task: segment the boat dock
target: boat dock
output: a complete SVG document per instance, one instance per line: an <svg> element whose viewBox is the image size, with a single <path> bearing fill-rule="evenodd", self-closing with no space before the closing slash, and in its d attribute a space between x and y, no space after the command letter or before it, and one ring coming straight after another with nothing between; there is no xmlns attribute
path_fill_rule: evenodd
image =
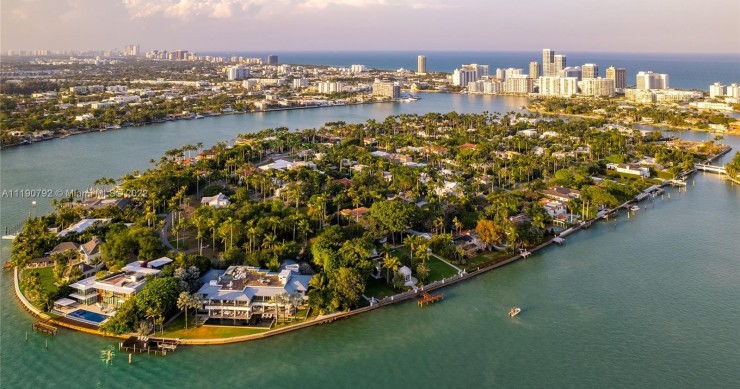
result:
<svg viewBox="0 0 740 389"><path fill-rule="evenodd" d="M425 292L421 292L420 295L420 300L417 302L420 307L439 301L440 301L444 298L444 294L438 294L430 295L429 293Z"/></svg>
<svg viewBox="0 0 740 389"><path fill-rule="evenodd" d="M180 343L179 339L156 338L131 336L127 339L119 343L119 350L127 352L138 353L148 353L161 354L162 356L166 356L168 352L174 352Z"/></svg>
<svg viewBox="0 0 740 389"><path fill-rule="evenodd" d="M32 329L35 331L43 333L49 335L56 335L57 331L57 327L51 326L53 325L48 324L48 321L37 321L32 324Z"/></svg>

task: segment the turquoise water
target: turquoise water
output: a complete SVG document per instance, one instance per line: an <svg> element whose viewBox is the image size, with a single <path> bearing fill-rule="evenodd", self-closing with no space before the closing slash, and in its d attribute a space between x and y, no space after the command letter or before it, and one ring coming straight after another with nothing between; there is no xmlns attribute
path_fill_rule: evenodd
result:
<svg viewBox="0 0 740 389"><path fill-rule="evenodd" d="M45 337L29 331L32 318L14 301L10 274L0 276L0 388L187 387L386 387L620 387L733 388L740 382L740 303L740 222L740 188L710 174L698 174L685 193L669 190L672 198L641 203L641 210L628 220L625 215L568 237L565 246L548 248L527 259L442 291L446 300L421 310L412 301L341 321L255 342L223 346L182 348L167 357L134 356L134 365L129 365L125 354L117 354L111 367L100 362L100 350L117 342L62 329L45 347ZM512 109L523 103L505 99L471 99L465 96L429 95L416 104L363 106L363 113L344 108L280 113L276 115L224 117L73 137L2 152L1 185L58 185L83 186L101 175L114 176L133 168L143 168L163 150L190 142L213 143L241 132L284 120L296 129L331 120L364 120L362 113L384 117L387 110L448 110L465 105L469 111ZM2 199L2 225L11 225L30 211ZM696 139L712 139L708 134L681 132L679 136ZM513 320L506 315L511 306L522 306L523 312ZM724 141L739 149L740 138L727 136Z"/></svg>

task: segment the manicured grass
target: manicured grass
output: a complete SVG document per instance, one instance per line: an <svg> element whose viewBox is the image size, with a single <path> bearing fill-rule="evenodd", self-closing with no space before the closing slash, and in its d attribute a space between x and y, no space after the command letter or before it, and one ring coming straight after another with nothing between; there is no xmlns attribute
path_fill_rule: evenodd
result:
<svg viewBox="0 0 740 389"><path fill-rule="evenodd" d="M53 293L59 288L55 283L56 281L53 274L53 267L46 267L48 268L33 269L39 273L40 282L43 287L45 291Z"/></svg>
<svg viewBox="0 0 740 389"><path fill-rule="evenodd" d="M451 266L447 264L433 256L430 256L426 263L430 270L430 273L425 283L428 283L450 277L457 274L457 270Z"/></svg>
<svg viewBox="0 0 740 389"><path fill-rule="evenodd" d="M390 255L393 256L397 257L401 262L406 263L410 261L411 256L411 252L409 247L404 245L404 246L399 247L391 250Z"/></svg>
<svg viewBox="0 0 740 389"><path fill-rule="evenodd" d="M185 324L184 315L181 315L167 326L163 334L158 332L152 336L160 336L185 339L214 339L231 337L255 334L267 331L267 329L257 328L252 328L220 326L204 326L194 327L195 320L194 315L191 311L188 320L189 329L185 330Z"/></svg>
<svg viewBox="0 0 740 389"><path fill-rule="evenodd" d="M385 297L397 294L402 292L403 290L398 289L394 289L391 285L386 283L385 277L377 280L372 277L368 279L365 290L364 295L368 297L374 297L379 300Z"/></svg>
<svg viewBox="0 0 740 389"><path fill-rule="evenodd" d="M479 255L471 259L469 259L467 265L465 265L465 270L470 270L475 269L479 267L484 267L506 259L512 255L504 251L498 252L497 250L492 252L487 252Z"/></svg>

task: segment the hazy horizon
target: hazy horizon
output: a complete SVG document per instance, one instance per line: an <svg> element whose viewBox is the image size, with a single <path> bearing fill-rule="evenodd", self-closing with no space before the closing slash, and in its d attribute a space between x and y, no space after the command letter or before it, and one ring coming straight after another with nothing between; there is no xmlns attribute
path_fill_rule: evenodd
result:
<svg viewBox="0 0 740 389"><path fill-rule="evenodd" d="M669 3L645 2L638 0L605 0L597 4L584 0L560 2L532 0L524 4L496 3L483 0L462 0L451 2L440 0L131 0L114 1L82 0L45 1L40 0L4 0L2 4L0 46L2 50L91 50L120 49L127 44L139 44L143 52L155 49L173 50L180 49L198 52L345 51L425 51L530 52L549 47L560 52L603 53L740 54L740 2L720 0L677 0Z"/></svg>

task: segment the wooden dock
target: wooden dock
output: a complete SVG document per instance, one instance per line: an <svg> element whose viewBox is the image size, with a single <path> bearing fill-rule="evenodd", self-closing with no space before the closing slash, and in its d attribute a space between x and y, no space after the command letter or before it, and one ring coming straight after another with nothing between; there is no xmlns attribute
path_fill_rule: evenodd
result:
<svg viewBox="0 0 740 389"><path fill-rule="evenodd" d="M420 295L420 300L416 303L421 307L422 307L435 302L440 301L444 298L444 294L438 294L430 295L429 293L425 292L421 292Z"/></svg>
<svg viewBox="0 0 740 389"><path fill-rule="evenodd" d="M119 350L127 352L138 353L145 353L166 356L168 352L174 352L179 344L180 343L179 339L156 338L131 336L127 339L119 343Z"/></svg>
<svg viewBox="0 0 740 389"><path fill-rule="evenodd" d="M48 321L37 321L32 324L32 329L38 332L39 332L50 335L56 335L57 331L57 328L49 324L48 325Z"/></svg>

